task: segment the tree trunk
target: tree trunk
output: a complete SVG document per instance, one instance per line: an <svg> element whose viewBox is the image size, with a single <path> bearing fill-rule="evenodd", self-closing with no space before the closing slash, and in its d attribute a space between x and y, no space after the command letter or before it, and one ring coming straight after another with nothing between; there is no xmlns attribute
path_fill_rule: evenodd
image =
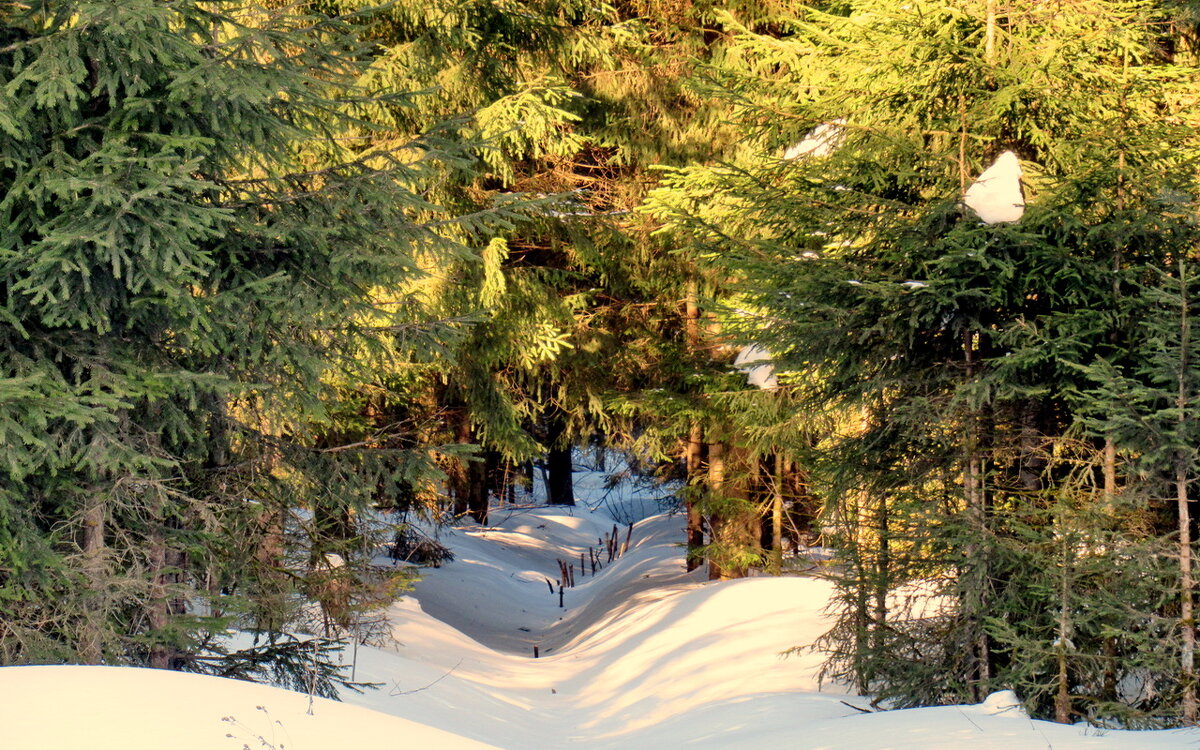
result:
<svg viewBox="0 0 1200 750"><path fill-rule="evenodd" d="M471 517L477 523L486 524L488 520L488 491L495 473L495 466L499 461L499 455L494 451L485 450L482 456L476 459L459 459L448 473L447 487L453 498L452 512L455 518ZM469 412L465 407L458 408L456 438L459 444L471 444L476 442Z"/></svg>
<svg viewBox="0 0 1200 750"><path fill-rule="evenodd" d="M573 472L572 445L564 440L567 425L560 415L552 415L549 419L547 427L547 500L549 504L573 506L575 502L573 494Z"/></svg>
<svg viewBox="0 0 1200 750"><path fill-rule="evenodd" d="M151 630L161 634L167 625L169 617L169 606L166 583L167 552L164 525L163 499L160 493L153 501L149 522L153 525L149 535L148 564L150 577L150 585L148 611L148 619ZM169 669L172 651L156 639L151 644L148 662L149 668L162 669Z"/></svg>
<svg viewBox="0 0 1200 750"><path fill-rule="evenodd" d="M701 473L704 459L704 430L700 420L693 420L690 426L685 453L685 463L687 475L687 486L690 491L685 501L687 516L686 541L686 567L689 572L699 567L703 561L699 551L704 545L703 515L698 506L696 495L702 485ZM685 288L684 334L687 352L694 357L700 349L700 311L698 303L698 286L695 278L688 278Z"/></svg>
<svg viewBox="0 0 1200 750"><path fill-rule="evenodd" d="M707 455L708 459L707 493L710 499L722 497L726 491L725 484L725 475L726 471L725 462L726 447L723 442L708 443ZM724 521L718 514L709 514L709 524L712 544L717 544L722 536ZM708 564L708 580L717 580L724 577L722 566L709 555Z"/></svg>
<svg viewBox="0 0 1200 750"><path fill-rule="evenodd" d="M106 580L105 543L106 508L102 492L97 488L90 488L84 500L81 537L82 569L90 593L94 598L85 615L80 636L79 657L83 664L96 665L102 662L103 620L106 607L102 605Z"/></svg>
<svg viewBox="0 0 1200 750"><path fill-rule="evenodd" d="M966 557L964 579L963 613L972 631L971 639L976 678L974 687L975 699L980 700L990 692L990 643L983 624L987 603L986 588L990 577L985 556L987 552L982 542L987 530L986 494L983 485L983 466L980 433L980 414L972 413L966 416L967 425L963 461L963 491L966 508L968 533L972 541L965 546ZM964 332L964 359L968 381L975 376L975 349L973 332L968 330Z"/></svg>
<svg viewBox="0 0 1200 750"><path fill-rule="evenodd" d="M1112 438L1108 436L1105 440L1103 458L1103 492L1105 500L1109 501L1113 500L1117 492L1116 477L1116 445Z"/></svg>
<svg viewBox="0 0 1200 750"><path fill-rule="evenodd" d="M760 549L761 518L756 506L749 499L750 489L746 474L748 469L757 466L758 458L750 459L745 451L722 443L712 443L709 447L709 490L714 501L714 507L710 509L709 521L712 531L711 540L715 550L709 557L709 580L725 580L745 577L750 570L744 559L747 553ZM730 466L738 470L739 478L730 482L729 473Z"/></svg>
<svg viewBox="0 0 1200 750"><path fill-rule="evenodd" d="M876 506L876 526L878 535L875 571L875 612L873 624L873 647L876 653L881 653L884 646L884 635L887 627L888 609L887 596L890 589L891 556L890 543L890 521L887 494L879 491Z"/></svg>
<svg viewBox="0 0 1200 750"><path fill-rule="evenodd" d="M1067 653L1070 646L1071 626L1071 573L1073 565L1073 541L1064 528L1062 532L1063 544L1063 555L1060 578L1060 605L1057 626L1056 660L1057 664L1057 690L1054 701L1056 722L1064 724L1071 724L1071 698L1069 688L1069 667Z"/></svg>
<svg viewBox="0 0 1200 750"><path fill-rule="evenodd" d="M463 501L465 512L474 520L480 524L486 525L488 521L489 503L489 481L491 474L489 470L489 457L486 451L481 460L475 460L468 463L466 474L466 483L463 489L464 496Z"/></svg>
<svg viewBox="0 0 1200 750"><path fill-rule="evenodd" d="M703 516L694 494L701 486L701 473L703 462L703 429L699 421L694 421L691 426L685 453L685 462L689 492L685 501L687 516L686 539L686 568L689 572L699 567L702 561L700 550L704 545Z"/></svg>
<svg viewBox="0 0 1200 750"><path fill-rule="evenodd" d="M771 571L773 575L781 575L783 566L783 522L784 500L783 486L784 472L784 461L781 454L774 454L773 473L771 485L772 497L771 556Z"/></svg>
<svg viewBox="0 0 1200 750"><path fill-rule="evenodd" d="M1175 479L1179 529L1179 560L1181 580L1180 602L1182 646L1181 651L1181 669L1184 686L1183 701L1183 721L1189 725L1195 725L1197 717L1197 703L1195 667L1196 629L1194 610L1191 552L1190 515L1188 504L1188 482L1186 469L1179 460Z"/></svg>
<svg viewBox="0 0 1200 750"><path fill-rule="evenodd" d="M1181 648L1181 670L1183 682L1183 721L1189 725L1195 725L1197 717L1197 701L1195 668L1196 624L1194 615L1193 580L1191 553L1191 524L1189 502L1189 474L1185 454L1178 452L1175 459L1175 483L1178 517L1180 582ZM1181 305L1180 312L1180 362L1178 379L1177 406L1178 439L1183 440L1190 415L1187 410L1189 389L1188 374L1190 350L1189 290L1184 262L1180 258L1179 268Z"/></svg>
<svg viewBox="0 0 1200 750"><path fill-rule="evenodd" d="M990 63L994 60L997 18L996 17L996 0L987 0L985 26L985 61Z"/></svg>

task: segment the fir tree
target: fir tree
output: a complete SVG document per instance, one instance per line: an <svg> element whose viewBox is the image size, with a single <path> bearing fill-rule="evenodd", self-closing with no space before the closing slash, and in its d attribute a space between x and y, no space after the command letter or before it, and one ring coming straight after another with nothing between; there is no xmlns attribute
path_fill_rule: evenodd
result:
<svg viewBox="0 0 1200 750"><path fill-rule="evenodd" d="M0 481L0 654L6 663L72 660L171 666L198 649L205 632L240 616L244 625L281 630L298 597L289 574L315 570L304 556L323 553L320 527L298 546L289 544L302 505L323 519L364 509L384 478L412 483L433 470L425 452L403 445L408 461L362 460L354 445L321 445L316 437L333 419L328 398L339 381L368 379L361 366L395 351L379 332L414 325L412 307L380 305L372 286L404 287L420 276L417 256L448 252L448 242L417 221L438 211L411 189L444 153L419 140L381 147L352 135L367 121L346 114L365 101L352 86L358 75L355 20L255 4L80 0L6 8L0 64L4 101L0 116L3 239L0 243L0 428L5 454ZM457 222L465 234L486 225L495 211Z"/></svg>
<svg viewBox="0 0 1200 750"><path fill-rule="evenodd" d="M1056 457L1078 428L1078 389L1086 383L1076 366L1100 356L1129 357L1121 296L1133 268L1151 268L1184 242L1165 214L1162 196L1190 190L1194 141L1186 127L1191 71L1161 56L1158 9L1142 4L1095 2L1052 11L1037 4L895 4L864 2L804 5L769 34L740 32L737 62L705 70L709 87L728 102L748 132L740 157L728 164L679 170L651 197L648 209L690 242L698 256L738 280L741 336L775 352L803 406L793 423L834 417L816 443L824 458L818 479L846 556L842 620L832 636L836 670L899 704L977 699L998 686L1023 688L1033 707L1069 721L1102 692L1038 703L1043 684L1062 685L1063 662L1040 661L1046 671L1034 676L1012 657L1014 642L1034 635L999 623L1051 623L1078 644L1085 629L1061 595L1041 600L1029 594L1045 585L1009 565L1009 540L1036 527L1066 581L1081 567L1072 550L1051 546L1067 516L1039 512L1068 496L1067 507L1080 508L1087 493L1071 489L1069 463ZM960 203L974 177L1010 149L1020 157L1029 204L1019 222L987 224ZM895 593L914 582L930 585L955 606L934 617ZM1115 476L1102 433L1087 435L1092 457L1080 460L1105 477ZM1097 637L1095 648L1121 649L1124 645Z"/></svg>

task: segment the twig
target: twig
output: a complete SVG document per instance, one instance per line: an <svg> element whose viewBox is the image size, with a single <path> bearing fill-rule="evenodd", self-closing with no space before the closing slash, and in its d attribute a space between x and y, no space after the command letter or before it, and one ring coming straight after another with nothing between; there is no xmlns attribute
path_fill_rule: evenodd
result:
<svg viewBox="0 0 1200 750"><path fill-rule="evenodd" d="M422 687L405 691L398 691L399 683L395 683L397 689L393 689L388 696L396 696L412 694L426 690L430 688L447 677L457 669L461 664L463 660L461 658L458 663L448 671L430 683Z"/></svg>

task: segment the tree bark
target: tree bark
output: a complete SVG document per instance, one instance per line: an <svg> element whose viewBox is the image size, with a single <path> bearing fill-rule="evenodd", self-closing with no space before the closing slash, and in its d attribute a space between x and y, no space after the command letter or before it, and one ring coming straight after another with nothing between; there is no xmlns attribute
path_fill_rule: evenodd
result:
<svg viewBox="0 0 1200 750"><path fill-rule="evenodd" d="M784 504L783 482L784 476L784 461L782 455L777 453L773 458L773 473L771 485L772 497L771 555L770 561L772 574L781 576L783 565L783 526Z"/></svg>
<svg viewBox="0 0 1200 750"><path fill-rule="evenodd" d="M890 541L890 522L887 493L879 492L876 504L876 526L878 535L875 574L876 580L874 621L872 625L873 631L873 646L877 654L884 648L884 635L887 627L888 609L887 596L891 586L890 577L891 558Z"/></svg>
<svg viewBox="0 0 1200 750"><path fill-rule="evenodd" d="M564 440L566 425L561 415L552 415L549 419L547 427L547 500L549 504L571 506L575 505L573 493L573 467L572 446Z"/></svg>
<svg viewBox="0 0 1200 750"><path fill-rule="evenodd" d="M1070 645L1071 627L1071 583L1072 557L1071 540L1064 530L1063 558L1060 577L1060 604L1057 627L1056 659L1057 663L1057 690L1054 701L1056 722L1064 724L1071 724L1071 700L1069 688L1069 667L1067 653Z"/></svg>
<svg viewBox="0 0 1200 750"><path fill-rule="evenodd" d="M726 470L725 463L726 445L721 442L708 443L707 457L708 455L707 492L710 498L719 498L725 494L725 476ZM722 535L724 522L718 514L709 514L709 526L714 544L718 543ZM721 565L709 555L708 564L708 580L717 580L724 577L724 571Z"/></svg>
<svg viewBox="0 0 1200 750"><path fill-rule="evenodd" d="M1194 612L1192 557L1191 552L1191 525L1189 501L1189 473L1185 455L1180 450L1175 457L1175 484L1178 518L1180 582L1181 648L1181 669L1184 690L1182 700L1184 724L1195 725L1197 717L1197 700L1195 667L1196 627ZM1180 294L1180 357L1177 398L1177 440L1183 440L1190 415L1187 411L1189 388L1188 370L1190 366L1190 337L1189 292L1184 261L1179 259Z"/></svg>
<svg viewBox="0 0 1200 750"><path fill-rule="evenodd" d="M103 493L97 488L90 488L84 500L81 537L82 569L90 593L95 599L87 608L80 636L79 657L82 664L95 665L102 663L103 621L105 608L102 604L106 580L105 543L106 509Z"/></svg>
<svg viewBox="0 0 1200 750"><path fill-rule="evenodd" d="M154 499L151 515L152 528L149 535L148 565L151 578L149 595L148 618L150 629L161 633L166 626L169 618L169 606L166 583L167 550L164 526L163 498L159 496ZM152 668L161 669L169 668L172 654L171 650L156 640L152 644L147 665Z"/></svg>
<svg viewBox="0 0 1200 750"><path fill-rule="evenodd" d="M989 63L993 62L995 52L996 30L997 21L996 14L996 0L987 0L985 26L985 61Z"/></svg>
<svg viewBox="0 0 1200 750"><path fill-rule="evenodd" d="M702 485L701 475L704 458L704 427L698 419L693 419L690 426L685 453L685 463L689 493L685 501L687 516L686 541L686 567L689 572L699 567L702 562L700 550L704 545L703 515L698 506L696 495ZM696 278L688 278L685 288L684 334L687 352L694 357L700 349L700 313Z"/></svg>
<svg viewBox="0 0 1200 750"><path fill-rule="evenodd" d="M749 498L750 492L747 470L759 464L757 458L750 459L745 450L720 442L709 445L709 490L716 502L709 514L709 523L712 530L711 540L716 549L709 557L709 580L725 580L746 577L750 566L743 560L746 554L761 549L759 545L761 530L761 515ZM730 466L738 470L738 478L732 482L729 477Z"/></svg>
<svg viewBox="0 0 1200 750"><path fill-rule="evenodd" d="M986 588L989 576L985 546L981 543L987 529L986 495L983 485L983 473L979 413L967 414L967 427L964 446L963 491L966 508L968 532L974 540L965 546L964 596L963 600L964 612L972 630L973 659L975 663L976 681L974 687L975 697L980 700L990 692L990 642L983 625L987 603ZM963 335L964 362L968 381L973 379L976 370L974 336L972 331L966 330Z"/></svg>
<svg viewBox="0 0 1200 750"><path fill-rule="evenodd" d="M703 462L703 429L698 421L694 421L691 426L685 453L685 462L689 492L685 501L687 517L686 536L686 568L689 572L699 567L702 561L700 551L704 544L703 516L694 494L701 486L701 473Z"/></svg>

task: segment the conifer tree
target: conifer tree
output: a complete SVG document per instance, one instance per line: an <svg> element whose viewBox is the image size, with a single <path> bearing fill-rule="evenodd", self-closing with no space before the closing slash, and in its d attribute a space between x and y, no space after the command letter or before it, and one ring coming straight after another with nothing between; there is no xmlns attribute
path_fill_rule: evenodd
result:
<svg viewBox="0 0 1200 750"><path fill-rule="evenodd" d="M1044 672L1033 674L1013 656L1015 646L1049 634L1043 654L1065 646L1074 606L1061 596L1043 600L1030 595L1045 585L1011 564L1010 539L1036 530L1066 581L1082 568L1072 550L1050 545L1068 516L1039 512L1064 497L1070 509L1085 505L1064 452L1079 428L1077 393L1087 382L1077 367L1099 356L1128 358L1121 295L1134 268L1151 268L1187 243L1171 225L1162 195L1192 194L1194 137L1187 128L1191 71L1162 56L1161 10L1145 4L1093 1L1055 10L1036 4L860 3L804 4L768 34L743 29L728 64L704 70L714 94L725 98L748 134L739 158L727 164L678 170L651 198L648 209L692 245L697 256L741 282L742 336L775 352L803 406L795 421L838 413L817 443L824 455L819 480L846 556L842 620L831 636L836 669L882 697L902 704L976 699L998 686L1020 688L1034 709L1068 719L1119 699L1089 680L1088 695L1062 695L1041 686L1081 683L1064 661L1038 660ZM1024 218L994 222L961 202L973 179L1007 150L1017 153L1026 174ZM935 617L895 593L917 581L955 604ZM1103 432L1086 434L1083 464L1111 476ZM1128 646L1096 636L1093 655L1071 654L1072 664L1105 662L1102 650ZM1171 716L1176 706L1142 704L1131 708ZM1117 565L1140 597L1139 572ZM1078 646L1087 627L1077 621L1070 639Z"/></svg>
<svg viewBox="0 0 1200 750"><path fill-rule="evenodd" d="M364 82L383 91L413 88L434 91L395 111L396 133L414 132L442 120L452 124L446 135L463 141L475 156L430 185L431 193L467 212L518 190L563 196L541 219L514 226L489 242L484 267L463 266L452 275L467 282L444 295L447 315L477 314L483 319L448 357L436 398L454 415L456 439L481 444L483 460L450 467L450 492L472 500L455 502L457 510L481 518L493 468L545 455L552 501L569 501L571 447L596 432L656 457L677 451L688 428L689 398L642 398L641 389L695 391L696 381L680 382L705 359L692 335L683 341L683 287L691 274L642 217L628 214L651 179L647 164L713 154L723 139L698 96L683 87L687 56L704 52L704 11L684 3L663 17L660 4L608 8L572 2L446 4L430 15L428 4L399 3L387 9L376 29L380 52Z"/></svg>
<svg viewBox="0 0 1200 750"><path fill-rule="evenodd" d="M286 572L310 570L311 539L294 548L286 539L300 528L291 510L336 501L342 515L364 508L382 477L413 482L433 469L426 452L405 445L407 462L362 461L355 444L319 445L314 429L333 420L328 398L339 379L366 379L361 365L387 353L378 332L413 324L412 306L384 306L369 292L374 284L402 288L418 276L417 256L447 252L445 239L414 220L438 210L411 189L446 153L420 140L381 147L356 137L345 113L364 99L349 86L357 77L355 20L271 5L144 0L66 0L4 8L0 126L3 237L0 243L0 442L5 447L0 479L0 654L4 662L75 661L192 666L206 633L242 615L241 626L278 631L297 596ZM464 234L514 215L501 208L456 223Z"/></svg>

